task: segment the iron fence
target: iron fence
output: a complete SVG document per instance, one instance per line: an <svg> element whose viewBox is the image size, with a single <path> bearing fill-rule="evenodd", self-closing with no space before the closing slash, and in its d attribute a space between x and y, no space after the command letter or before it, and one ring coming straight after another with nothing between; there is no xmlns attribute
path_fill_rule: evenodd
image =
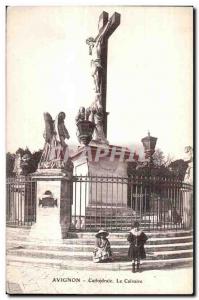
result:
<svg viewBox="0 0 199 300"><path fill-rule="evenodd" d="M130 229L135 221L139 221L142 228L148 231L158 230L163 231L175 229L176 230L192 228L192 206L193 202L192 195L192 186L181 181L172 179L146 176L117 177L103 176L92 176L94 175L80 176L75 175L71 181L72 190L71 197L71 223L70 230L96 231L102 228L112 231L126 231ZM7 195L6 210L7 224L18 226L31 225L36 221L36 193L37 185L36 180L29 177L22 177L18 178L7 178Z"/></svg>
<svg viewBox="0 0 199 300"><path fill-rule="evenodd" d="M191 227L192 223L192 186L177 180L165 178L145 176L135 176L124 178L120 177L90 176L74 176L73 191L72 220L71 229L75 230L96 231L100 228L104 228L110 231L125 231L130 229L135 221L139 221L142 228L149 231L158 230L186 229Z"/></svg>
<svg viewBox="0 0 199 300"><path fill-rule="evenodd" d="M6 220L7 224L17 226L32 225L36 220L36 182L31 177L27 177L23 176L24 177L8 178L6 182L6 197L7 195L6 204Z"/></svg>

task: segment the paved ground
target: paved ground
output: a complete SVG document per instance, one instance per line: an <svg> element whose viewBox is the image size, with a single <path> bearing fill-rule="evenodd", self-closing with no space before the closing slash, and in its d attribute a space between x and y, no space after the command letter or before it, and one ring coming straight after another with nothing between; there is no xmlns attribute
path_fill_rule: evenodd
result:
<svg viewBox="0 0 199 300"><path fill-rule="evenodd" d="M172 270L150 270L139 273L132 273L131 270L127 271L85 271L80 271L64 270L59 268L32 266L25 266L19 263L14 263L7 266L7 293L14 294L94 294L98 293L99 294L127 294L164 293L168 293L192 294L192 268L187 268Z"/></svg>

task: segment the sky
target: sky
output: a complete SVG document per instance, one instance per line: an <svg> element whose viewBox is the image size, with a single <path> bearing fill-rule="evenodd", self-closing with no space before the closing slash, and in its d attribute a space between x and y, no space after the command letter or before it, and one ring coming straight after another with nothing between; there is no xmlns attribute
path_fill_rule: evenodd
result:
<svg viewBox="0 0 199 300"><path fill-rule="evenodd" d="M85 40L91 36L96 36L99 16L104 9L111 16L115 11L121 14L121 24L109 39L108 52L107 96L108 126L108 139L110 144L127 146L136 145L137 149L142 148L141 139L150 131L151 135L158 138L157 145L163 152L177 158L184 156L184 147L192 144L193 75L193 55L192 36L193 32L191 7L80 7L69 7L65 6L53 7L8 7L7 16L7 151L14 152L19 148L28 146L31 151L42 149L44 144L43 134L44 128L43 113L47 111L55 118L60 111L64 111L66 115L66 126L70 134L69 146L77 143L75 118L80 106L89 106L94 99L92 78L90 72L90 58Z"/></svg>

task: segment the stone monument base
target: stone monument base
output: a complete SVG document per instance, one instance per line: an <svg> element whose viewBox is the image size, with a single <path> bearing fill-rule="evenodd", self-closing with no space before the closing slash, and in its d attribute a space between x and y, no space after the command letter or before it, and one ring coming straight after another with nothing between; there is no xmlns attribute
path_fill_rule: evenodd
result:
<svg viewBox="0 0 199 300"><path fill-rule="evenodd" d="M71 179L72 173L70 174L60 169L39 169L33 176L37 183L37 187L36 194L37 192L36 203L36 223L32 226L31 231L29 237L30 239L45 240L49 240L58 241L66 237L71 221L71 200L72 194Z"/></svg>
<svg viewBox="0 0 199 300"><path fill-rule="evenodd" d="M117 146L104 144L97 145L91 142L88 147L79 147L78 152L71 157L74 165L74 175L79 176L88 176L89 180L87 182L83 180L76 183L76 199L72 199L75 204L75 211L73 211L73 215L79 215L79 210L78 205L81 201L81 215L85 214L85 208L90 207L113 207L118 208L127 206L128 190L127 181L128 173L127 175L128 161L132 155L128 149ZM83 198L77 199L82 192ZM86 197L86 203L82 203Z"/></svg>
<svg viewBox="0 0 199 300"><path fill-rule="evenodd" d="M59 212L57 207L57 209L51 208L45 208L44 211L39 213L38 221L31 227L31 230L29 236L29 240L37 240L41 242L58 242L58 243L62 240L62 236L61 227L59 221Z"/></svg>

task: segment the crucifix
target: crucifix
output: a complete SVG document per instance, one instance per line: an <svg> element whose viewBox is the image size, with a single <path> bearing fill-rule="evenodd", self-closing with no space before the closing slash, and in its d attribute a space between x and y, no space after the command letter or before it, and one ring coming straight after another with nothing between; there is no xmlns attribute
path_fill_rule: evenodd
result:
<svg viewBox="0 0 199 300"><path fill-rule="evenodd" d="M86 40L86 42L89 46L89 53L92 57L91 62L91 72L94 82L94 89L96 94L96 98L102 107L103 115L104 115L103 122L103 129L106 138L107 136L107 118L108 112L106 112L106 97L107 75L107 63L108 43L108 39L119 25L120 23L120 14L116 12L110 18L107 12L103 11L99 17L98 28L98 33L95 38L91 37Z"/></svg>

